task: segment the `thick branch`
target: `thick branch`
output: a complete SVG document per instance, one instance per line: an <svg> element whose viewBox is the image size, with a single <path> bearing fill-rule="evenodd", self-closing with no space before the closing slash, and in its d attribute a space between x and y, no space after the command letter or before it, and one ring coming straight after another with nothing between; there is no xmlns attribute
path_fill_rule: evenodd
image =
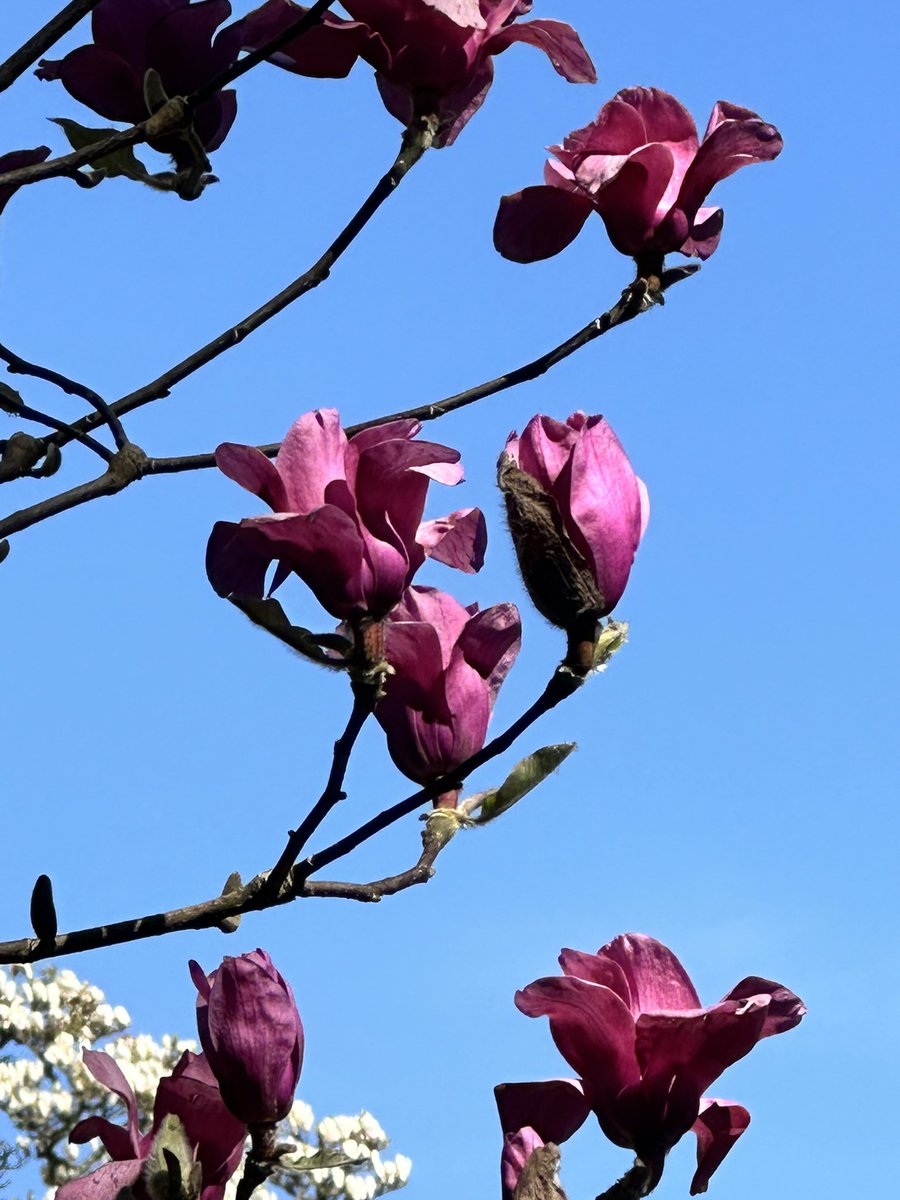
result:
<svg viewBox="0 0 900 1200"><path fill-rule="evenodd" d="M350 852L369 837L453 787L474 770L507 749L519 735L545 713L576 690L583 681L558 668L541 697L505 731L459 767L453 778L440 778L359 828L352 834L293 868L276 895L266 886L269 872L262 873L243 887L239 886L204 902L129 920L79 930L50 939L21 939L0 943L0 963L33 962L185 930L215 927L236 928L233 918L307 897L331 897L371 903L428 880L441 845L425 839L425 849L416 864L405 872L369 883L335 882L308 879L312 872Z"/></svg>
<svg viewBox="0 0 900 1200"><path fill-rule="evenodd" d="M92 389L54 370L29 362L2 344L0 344L0 358L6 363L9 374L23 374L51 383L68 394L77 396L90 404L109 427L118 450L129 441L120 420L103 398ZM84 441L84 435L70 426L57 424L54 427L63 432L71 430L71 436Z"/></svg>
<svg viewBox="0 0 900 1200"><path fill-rule="evenodd" d="M99 0L72 0L69 4L39 30L19 49L0 65L0 92L4 91L51 47L70 30L99 3Z"/></svg>
<svg viewBox="0 0 900 1200"><path fill-rule="evenodd" d="M626 323L647 309L646 294L638 281L629 285L615 305L562 343L526 364L492 379L438 401L413 407L347 427L348 436L367 428L401 418L414 418L424 422L434 419L478 401L539 377L579 349L616 327ZM215 454L208 453L187 456L149 459L147 475L170 474L215 467ZM275 457L280 447L279 442L258 446L268 457ZM677 281L673 279L662 286L660 294ZM679 274L679 279L687 276Z"/></svg>

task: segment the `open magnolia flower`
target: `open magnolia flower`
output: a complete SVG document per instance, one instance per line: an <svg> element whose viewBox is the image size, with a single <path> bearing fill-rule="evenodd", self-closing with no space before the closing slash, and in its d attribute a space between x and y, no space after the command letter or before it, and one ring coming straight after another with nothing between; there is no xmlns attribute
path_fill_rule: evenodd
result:
<svg viewBox="0 0 900 1200"><path fill-rule="evenodd" d="M61 1200L115 1200L129 1188L136 1200L151 1200L154 1194L148 1186L147 1171L166 1170L165 1152L175 1153L185 1181L197 1182L199 1200L223 1200L226 1183L242 1159L247 1127L227 1109L220 1094L218 1084L203 1055L185 1052L172 1073L158 1084L151 1130L141 1134L136 1096L117 1063L105 1052L84 1050L84 1064L96 1080L118 1096L126 1108L127 1126L118 1126L101 1117L88 1117L73 1128L69 1141L80 1145L98 1138L113 1160L83 1177L61 1185L57 1194Z"/></svg>
<svg viewBox="0 0 900 1200"><path fill-rule="evenodd" d="M516 606L505 602L479 612L477 604L465 608L452 597L436 589L416 586L409 589L385 622L385 654L393 673L386 679L384 696L374 711L386 734L389 752L397 767L408 777L422 784L452 771L483 747L496 695L519 651L522 624ZM444 801L448 804L455 800L455 794Z"/></svg>
<svg viewBox="0 0 900 1200"><path fill-rule="evenodd" d="M232 14L229 0L202 0L198 4L185 0L101 0L92 11L93 43L74 49L61 60L42 60L36 74L43 80L60 80L69 94L107 119L135 124L151 115L145 97L145 74L151 68L157 72L168 97L189 95L235 62L241 49L239 31L234 24L214 35L217 27ZM221 144L235 120L237 105L235 91L225 89L202 101L192 112L192 127L206 150L212 152ZM183 140L176 136L149 142L158 150L172 155L179 166L189 163Z"/></svg>
<svg viewBox="0 0 900 1200"><path fill-rule="evenodd" d="M562 145L550 148L558 160L545 163L544 185L530 187L501 199L494 229L494 245L504 257L523 263L552 257L571 243L592 211L601 215L614 248L629 256L662 255L676 251L706 260L718 246L724 218L722 208L701 206L714 185L743 166L774 159L784 147L779 131L752 111L724 101L716 103L701 143L689 112L672 96L656 88L625 88L602 107L595 121L567 136Z"/></svg>
<svg viewBox="0 0 900 1200"><path fill-rule="evenodd" d="M469 573L481 569L486 541L485 521L479 509L463 509L437 521L421 522L429 479L452 485L463 479L457 451L443 445L414 440L421 427L415 420L399 420L364 430L347 439L336 410L324 409L305 414L291 427L273 463L256 447L227 443L216 449L216 462L224 473L269 504L274 515L248 518L238 523L218 522L211 533L207 553L207 573L218 594L262 598L269 564L279 562L270 591L274 591L293 571L309 586L325 609L343 620L367 615L380 619L397 604L427 555Z"/></svg>
<svg viewBox="0 0 900 1200"><path fill-rule="evenodd" d="M592 1109L607 1137L619 1146L630 1148L647 1167L652 1187L660 1178L668 1151L690 1129L698 1136L698 1163L690 1194L704 1193L712 1174L749 1123L749 1113L740 1105L702 1095L727 1067L746 1055L761 1039L794 1028L807 1010L797 996L781 985L755 976L742 980L715 1005L703 1007L686 972L673 953L651 936L625 933L592 954L563 949L560 960L564 975L540 979L515 994L515 1005L528 1016L549 1016L552 1040L579 1077L563 1093L570 1125L577 1129L580 1089L585 1100L583 1114ZM507 1151L508 1170L522 1170L518 1162L535 1143L532 1134L549 1141L541 1126L551 1105L558 1104L562 1080L541 1084L503 1086L512 1091L510 1100L500 1101Z"/></svg>
<svg viewBox="0 0 900 1200"><path fill-rule="evenodd" d="M282 48L271 60L286 69L308 76L346 76L358 56L375 68L378 87L387 110L406 126L421 116L435 116L439 124L434 146L448 146L484 101L493 79L493 57L515 42L526 42L545 52L557 72L571 82L596 82L596 71L576 32L566 23L545 19L519 23L517 19L531 11L532 0L342 0L351 22L327 13L320 27ZM307 10L289 0L270 0L242 22L244 49L256 49L290 26Z"/></svg>

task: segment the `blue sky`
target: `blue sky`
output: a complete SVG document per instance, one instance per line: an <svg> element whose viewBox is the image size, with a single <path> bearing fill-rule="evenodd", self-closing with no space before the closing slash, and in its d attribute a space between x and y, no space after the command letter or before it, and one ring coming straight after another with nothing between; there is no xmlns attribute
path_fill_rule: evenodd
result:
<svg viewBox="0 0 900 1200"><path fill-rule="evenodd" d="M703 125L719 97L752 107L783 131L784 155L721 184L726 226L719 252L664 307L594 343L540 380L436 423L428 435L461 448L468 478L453 494L432 494L428 516L478 502L491 522L488 564L476 579L429 567L421 576L469 602L518 601L525 617L524 648L494 714L499 729L532 701L561 653L559 637L532 612L516 577L492 476L505 436L539 410L563 419L574 408L606 413L651 492L652 520L617 616L631 621L631 641L609 670L525 737L518 749L573 739L581 748L554 779L491 828L456 839L431 883L373 907L318 900L246 919L237 935L186 934L72 959L70 965L131 1010L138 1030L191 1032L193 997L185 962L265 946L296 989L309 1039L301 1093L320 1113L370 1108L415 1164L409 1192L433 1200L497 1194L498 1133L491 1092L495 1082L567 1073L545 1026L513 1008L513 991L553 968L561 945L591 950L625 929L648 931L676 950L710 1004L747 974L777 978L805 998L810 1014L796 1032L764 1043L720 1081L715 1093L748 1105L754 1123L711 1183L710 1196L747 1200L764 1190L825 1200L884 1187L897 1069L897 599L895 478L898 444L890 208L894 196L892 6L760 2L752 10L545 0L534 13L572 21L599 65L596 88L569 86L528 46L503 54L489 101L451 149L428 154L321 288L160 402L127 419L130 436L156 456L210 450L221 440L271 442L305 409L335 404L348 423L452 393L525 361L568 336L615 300L630 274L594 219L564 255L526 267L499 260L489 237L499 195L539 181L545 146L586 122L619 87L642 83L672 90ZM345 682L298 662L211 592L202 559L211 524L256 511L236 485L212 472L149 481L17 536L0 573L3 618L3 937L27 934L28 893L39 871L52 875L64 929L205 899L237 868L247 877L271 863L326 777L326 750L349 711ZM394 157L399 133L363 64L344 82L301 80L267 67L241 80L238 123L213 164L222 182L192 205L115 180L89 192L59 179L19 193L0 222L0 337L19 352L83 379L111 400L145 382L256 306L312 262ZM349 797L321 835L323 844L410 791L369 728L348 774ZM58 87L28 78L0 98L3 149L63 141L44 116L92 117ZM565 1152L563 1181L572 1200L597 1194L631 1162L587 1125ZM401 870L415 859L419 826L413 819L359 851L340 871L359 880ZM3 487L0 513L89 476L96 463L76 449L56 479ZM16 46L57 4L5 0L2 46ZM659 1198L687 1196L694 1149L687 1141L672 1154ZM41 385L11 380L28 398L74 417L81 409ZM298 586L283 595L297 621L329 626ZM472 790L499 781L515 753L472 779Z"/></svg>

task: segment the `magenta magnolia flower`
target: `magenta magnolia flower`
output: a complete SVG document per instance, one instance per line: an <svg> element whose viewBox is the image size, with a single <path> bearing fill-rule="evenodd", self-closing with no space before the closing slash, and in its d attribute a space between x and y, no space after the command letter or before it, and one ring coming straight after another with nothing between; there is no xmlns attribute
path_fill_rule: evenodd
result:
<svg viewBox="0 0 900 1200"><path fill-rule="evenodd" d="M559 1145L573 1135L589 1115L590 1109L581 1085L577 1080L554 1079L540 1082L501 1084L494 1088L504 1139L501 1161L501 1180L503 1200L512 1200L524 1167L534 1150L549 1142Z"/></svg>
<svg viewBox="0 0 900 1200"><path fill-rule="evenodd" d="M203 1056L185 1052L171 1075L162 1079L157 1087L152 1128L144 1135L140 1131L136 1096L116 1062L104 1052L84 1050L84 1063L95 1079L119 1097L126 1107L127 1125L123 1128L97 1116L78 1122L68 1140L79 1145L98 1137L113 1160L81 1178L62 1185L58 1193L60 1200L115 1200L123 1189L131 1188L136 1200L151 1200L141 1173L165 1117L178 1116L201 1169L201 1200L223 1200L225 1185L241 1161L247 1131L244 1124L233 1116L224 1105L216 1080Z"/></svg>
<svg viewBox="0 0 900 1200"><path fill-rule="evenodd" d="M730 1065L746 1055L760 1039L794 1028L807 1010L797 996L779 984L753 976L742 980L717 1004L704 1009L681 963L665 946L644 934L620 935L594 955L563 949L560 958L564 976L539 979L516 994L515 1005L528 1016L547 1015L556 1047L581 1078L584 1094L607 1137L618 1145L632 1149L650 1170L654 1186L662 1173L666 1152L691 1128L698 1137L698 1166L692 1182L691 1195L705 1191L710 1177L749 1122L749 1113L738 1104L703 1098L703 1092Z"/></svg>
<svg viewBox="0 0 900 1200"><path fill-rule="evenodd" d="M384 696L374 713L385 731L390 755L401 772L422 785L456 768L483 747L496 695L518 652L521 638L520 614L513 604L500 604L479 612L477 604L465 608L450 596L433 588L411 587L387 619L385 629L385 653L394 673L387 678Z"/></svg>
<svg viewBox="0 0 900 1200"><path fill-rule="evenodd" d="M155 69L168 96L190 95L236 61L240 50L240 32L234 24L213 37L216 28L232 14L229 0L203 0L192 4L187 0L101 0L92 13L93 44L78 47L60 60L42 60L36 74L43 80L61 80L68 93L106 119L136 124L150 115L144 96L144 77L149 68ZM193 115L193 127L206 150L212 152L222 143L236 117L237 101L233 90L220 91L197 106ZM156 149L174 156L177 166L190 165L192 160L185 157L185 143L176 136L149 143Z"/></svg>
<svg viewBox="0 0 900 1200"><path fill-rule="evenodd" d="M551 148L558 161L545 163L545 183L502 198L494 229L494 245L503 256L514 261L529 262L550 257L569 245L593 210L603 218L610 239L618 251L636 257L674 252L706 259L716 250L723 225L722 208L701 206L714 185L746 164L773 160L784 145L778 130L750 110L720 100L715 106L700 145L692 117L674 97L656 88L627 88L602 107L596 121L566 137L562 145Z"/></svg>
<svg viewBox="0 0 900 1200"><path fill-rule="evenodd" d="M338 618L383 617L398 601L427 555L469 573L481 568L486 538L484 519L479 509L460 510L441 521L421 523L429 478L453 485L463 477L458 452L439 444L413 441L422 426L414 420L399 420L346 437L335 409L308 412L291 427L273 463L254 447L226 443L218 448L215 459L223 472L269 504L275 515L245 519L238 524L220 522L214 527L207 552L207 570L212 585L220 595L263 596L268 565L279 561L272 591L293 571L313 590L323 607Z"/></svg>
<svg viewBox="0 0 900 1200"><path fill-rule="evenodd" d="M291 988L273 965L268 954L260 949L237 957L224 957L222 965L208 977L194 960L190 964L191 976L198 989L197 1016L199 1038L228 1110L248 1125L273 1123L284 1118L291 1108L302 1065L304 1042L303 1028Z"/></svg>
<svg viewBox="0 0 900 1200"><path fill-rule="evenodd" d="M645 487L635 474L614 432L602 416L589 416L577 411L564 424L544 415L534 416L521 435L511 434L500 462L500 485L505 494L510 525L524 581L538 610L551 622L567 629L582 614L597 618L610 614L624 591L650 509Z"/></svg>
<svg viewBox="0 0 900 1200"><path fill-rule="evenodd" d="M439 118L440 132L433 145L450 145L484 100L493 80L493 57L518 40L543 50L558 73L571 82L596 82L596 71L576 32L566 23L545 19L516 23L532 8L531 0L342 0L351 22L328 14L317 32L303 35L273 56L272 61L297 73L316 76L346 76L358 55L375 68L378 87L387 110L408 128L416 117L434 114ZM289 0L271 0L244 19L244 49L256 49L282 31L307 10Z"/></svg>
<svg viewBox="0 0 900 1200"><path fill-rule="evenodd" d="M51 153L50 148L45 146L41 146L30 150L18 150L0 156L0 175L45 161ZM0 185L0 214L21 185Z"/></svg>

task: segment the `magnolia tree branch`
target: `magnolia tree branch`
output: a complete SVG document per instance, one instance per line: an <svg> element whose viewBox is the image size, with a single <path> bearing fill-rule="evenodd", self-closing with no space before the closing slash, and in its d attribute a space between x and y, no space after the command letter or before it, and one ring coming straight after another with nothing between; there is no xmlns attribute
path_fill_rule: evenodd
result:
<svg viewBox="0 0 900 1200"><path fill-rule="evenodd" d="M70 0L72 1L0 65L0 92L5 90L50 48L98 4L100 0Z"/></svg>
<svg viewBox="0 0 900 1200"><path fill-rule="evenodd" d="M359 827L356 831L289 870L283 884L275 894L267 885L270 872L263 872L244 886L232 875L221 895L200 903L124 921L92 927L52 937L26 938L0 943L0 963L33 962L180 931L219 927L225 932L233 932L241 915L308 897L325 897L374 902L428 880L433 872L433 864L444 842L425 833L423 853L412 867L402 873L368 883L310 880L311 873L347 854L374 835L450 789L459 787L468 774L508 749L519 736L542 715L576 691L583 681L562 667L557 669L541 696L517 721L464 763L451 776L441 777ZM335 759L340 759L347 747L337 748L352 733L353 717L336 748Z"/></svg>
<svg viewBox="0 0 900 1200"><path fill-rule="evenodd" d="M345 432L349 436L376 425L403 418L414 418L423 422L435 419L473 403L539 377L575 352L609 331L633 319L649 308L647 292L641 281L635 281L626 288L616 304L562 343L526 364L444 399L402 410L347 427ZM187 456L149 459L147 475L170 474L215 467L215 453L207 453ZM674 269L672 273L676 278L664 279L659 291L659 297L675 283L695 272L700 267L692 266ZM261 445L257 448L268 456L274 458L280 447L280 442Z"/></svg>
<svg viewBox="0 0 900 1200"><path fill-rule="evenodd" d="M54 370L27 361L4 345L0 343L0 360L5 361L9 374L23 374L51 383L68 394L77 396L84 400L94 408L100 418L108 425L117 449L121 449L129 440L118 417L102 397L92 389ZM71 431L71 436L84 440L85 436L68 425L64 426L58 424L53 426L63 432Z"/></svg>

